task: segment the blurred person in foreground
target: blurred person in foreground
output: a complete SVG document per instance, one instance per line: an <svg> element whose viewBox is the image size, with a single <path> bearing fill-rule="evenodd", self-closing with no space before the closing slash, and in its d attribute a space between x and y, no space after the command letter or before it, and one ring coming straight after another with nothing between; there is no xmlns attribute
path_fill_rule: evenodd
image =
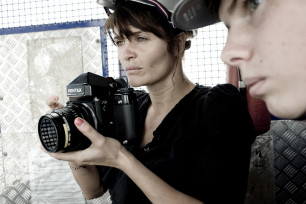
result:
<svg viewBox="0 0 306 204"><path fill-rule="evenodd" d="M300 0L292 0L288 1L282 0L182 0L176 6L173 13L173 19L174 25L182 29L193 29L207 26L222 21L228 29L228 34L227 41L221 56L222 60L231 67L239 67L243 80L249 88L251 96L264 100L268 109L273 115L281 118L294 119L305 119L306 115L306 36L306 20L305 15L306 5L306 1Z"/></svg>

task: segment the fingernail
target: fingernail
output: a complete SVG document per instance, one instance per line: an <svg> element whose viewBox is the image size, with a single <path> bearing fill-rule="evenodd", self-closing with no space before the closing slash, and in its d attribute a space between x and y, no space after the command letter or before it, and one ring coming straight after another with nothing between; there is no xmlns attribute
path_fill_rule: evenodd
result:
<svg viewBox="0 0 306 204"><path fill-rule="evenodd" d="M79 118L78 117L75 121L75 123L77 126L81 126L83 123L84 122L83 119Z"/></svg>
<svg viewBox="0 0 306 204"><path fill-rule="evenodd" d="M53 99L55 101L57 101L57 96L54 96Z"/></svg>

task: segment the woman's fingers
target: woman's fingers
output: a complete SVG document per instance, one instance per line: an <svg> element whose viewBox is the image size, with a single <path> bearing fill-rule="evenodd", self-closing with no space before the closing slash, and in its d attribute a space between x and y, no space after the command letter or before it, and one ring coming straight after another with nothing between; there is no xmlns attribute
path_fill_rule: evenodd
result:
<svg viewBox="0 0 306 204"><path fill-rule="evenodd" d="M74 162L77 160L79 152L77 151L72 152L60 153L62 152L51 153L47 151L42 147L44 146L40 146L40 147L44 152L57 159L57 160L61 160L65 161Z"/></svg>
<svg viewBox="0 0 306 204"><path fill-rule="evenodd" d="M90 139L92 143L96 142L101 141L99 142L104 142L105 138L104 136L103 136L92 127L88 122L83 119L79 117L77 118L76 118L74 122L79 131L84 135Z"/></svg>
<svg viewBox="0 0 306 204"><path fill-rule="evenodd" d="M92 142L91 146L86 149L82 150L62 153L61 152L53 153L48 152L41 147L46 153L57 159L76 163L79 165L97 165L114 166L118 166L117 162L118 154L122 146L118 141L112 138L106 137L102 135L93 127L86 121L79 117L74 120L74 123L78 130Z"/></svg>
<svg viewBox="0 0 306 204"><path fill-rule="evenodd" d="M64 105L58 102L59 98L58 96L51 96L47 98L46 103L50 108L47 112L48 113L50 113L55 109L63 108L64 106Z"/></svg>

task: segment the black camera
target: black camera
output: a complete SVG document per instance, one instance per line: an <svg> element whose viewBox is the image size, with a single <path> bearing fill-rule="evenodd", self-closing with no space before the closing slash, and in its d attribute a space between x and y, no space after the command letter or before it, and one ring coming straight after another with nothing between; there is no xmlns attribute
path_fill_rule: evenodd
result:
<svg viewBox="0 0 306 204"><path fill-rule="evenodd" d="M67 94L69 100L64 108L54 110L49 114L43 115L38 122L38 129L40 141L45 149L49 152L67 152L85 149L91 145L91 141L85 136L75 127L74 122L75 118L80 117L84 119L88 122L100 133L106 136L115 138L128 147L135 144L139 140L138 115L138 106L136 93L133 88L127 88L126 82L121 78L116 80L110 77L103 77L89 72L80 75L67 86Z"/></svg>

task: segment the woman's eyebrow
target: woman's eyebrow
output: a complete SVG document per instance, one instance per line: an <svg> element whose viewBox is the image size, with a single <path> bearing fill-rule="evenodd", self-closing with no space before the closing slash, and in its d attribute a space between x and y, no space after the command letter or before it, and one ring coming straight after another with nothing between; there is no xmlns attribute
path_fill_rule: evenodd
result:
<svg viewBox="0 0 306 204"><path fill-rule="evenodd" d="M142 31L137 31L135 32L131 32L131 35L136 36L134 35L138 35L144 32Z"/></svg>
<svg viewBox="0 0 306 204"><path fill-rule="evenodd" d="M138 31L134 32L130 32L129 35L130 36L136 36L144 32L142 31ZM117 39L122 39L122 37L118 36L120 35L114 34L114 39L119 40Z"/></svg>
<svg viewBox="0 0 306 204"><path fill-rule="evenodd" d="M112 38L115 40L121 39L121 37L117 35L116 35Z"/></svg>
<svg viewBox="0 0 306 204"><path fill-rule="evenodd" d="M111 34L113 39L120 39L121 38L116 32L113 31L109 33Z"/></svg>

